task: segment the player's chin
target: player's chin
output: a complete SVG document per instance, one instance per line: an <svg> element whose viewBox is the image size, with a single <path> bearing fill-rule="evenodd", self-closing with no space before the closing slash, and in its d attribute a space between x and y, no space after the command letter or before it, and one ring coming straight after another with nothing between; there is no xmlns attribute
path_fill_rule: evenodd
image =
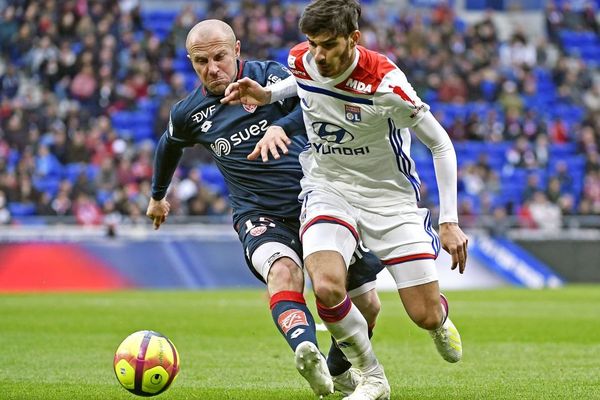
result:
<svg viewBox="0 0 600 400"><path fill-rule="evenodd" d="M207 88L212 94L217 95L224 95L226 89L231 82L223 80L219 81L216 81L212 82L207 85Z"/></svg>
<svg viewBox="0 0 600 400"><path fill-rule="evenodd" d="M332 69L328 68L320 67L318 67L319 74L324 77L329 77L333 75Z"/></svg>

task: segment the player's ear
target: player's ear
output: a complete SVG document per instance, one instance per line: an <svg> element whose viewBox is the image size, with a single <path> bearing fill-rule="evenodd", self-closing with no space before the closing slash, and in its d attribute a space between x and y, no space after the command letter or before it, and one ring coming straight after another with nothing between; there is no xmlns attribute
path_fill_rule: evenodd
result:
<svg viewBox="0 0 600 400"><path fill-rule="evenodd" d="M352 47L356 46L359 42L361 36L361 32L358 30L354 30L350 35L350 39L349 39L351 47Z"/></svg>
<svg viewBox="0 0 600 400"><path fill-rule="evenodd" d="M237 39L235 45L234 50L236 58L239 58L241 49L241 42L238 40Z"/></svg>

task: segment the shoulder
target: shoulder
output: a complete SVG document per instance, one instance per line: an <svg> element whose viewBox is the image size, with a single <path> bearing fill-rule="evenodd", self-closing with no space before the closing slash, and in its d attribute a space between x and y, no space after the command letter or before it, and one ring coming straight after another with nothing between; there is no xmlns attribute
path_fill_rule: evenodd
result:
<svg viewBox="0 0 600 400"><path fill-rule="evenodd" d="M288 68L278 62L270 60L265 61L248 61L244 64L243 75L256 81L263 85L270 85L282 79L288 78L291 74Z"/></svg>
<svg viewBox="0 0 600 400"><path fill-rule="evenodd" d="M294 46L290 51L290 55L297 56L303 56L307 51L308 53L309 47L308 42L305 41Z"/></svg>
<svg viewBox="0 0 600 400"><path fill-rule="evenodd" d="M178 137L182 138L186 136L187 124L198 105L203 101L205 97L200 87L195 89L187 96L177 102L171 107L169 125L168 127L169 135L176 138Z"/></svg>
<svg viewBox="0 0 600 400"><path fill-rule="evenodd" d="M310 79L308 74L304 65L304 55L308 52L309 48L308 42L303 42L298 44L291 49L288 56L287 65L291 71L294 76L301 79Z"/></svg>
<svg viewBox="0 0 600 400"><path fill-rule="evenodd" d="M359 53L359 59L356 66L348 78L335 86L339 89L357 94L363 94L372 95L382 90L382 83L387 76L395 71L399 71L398 67L384 55L367 49L361 46L356 46Z"/></svg>

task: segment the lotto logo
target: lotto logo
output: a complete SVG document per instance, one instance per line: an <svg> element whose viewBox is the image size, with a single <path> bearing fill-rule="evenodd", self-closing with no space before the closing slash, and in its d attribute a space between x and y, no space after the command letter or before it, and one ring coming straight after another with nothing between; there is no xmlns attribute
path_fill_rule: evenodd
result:
<svg viewBox="0 0 600 400"><path fill-rule="evenodd" d="M304 326L308 325L307 319L305 313L302 311L297 309L293 309L285 312L280 315L278 319L278 324L281 328L284 334L286 334L292 329L297 326Z"/></svg>
<svg viewBox="0 0 600 400"><path fill-rule="evenodd" d="M212 122L210 121L205 121L201 126L201 131L205 133L206 132L212 127Z"/></svg>

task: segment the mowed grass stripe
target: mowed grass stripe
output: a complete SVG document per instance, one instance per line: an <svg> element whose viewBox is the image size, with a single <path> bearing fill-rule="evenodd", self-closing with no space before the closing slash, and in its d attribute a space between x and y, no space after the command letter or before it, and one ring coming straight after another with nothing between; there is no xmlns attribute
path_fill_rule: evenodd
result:
<svg viewBox="0 0 600 400"><path fill-rule="evenodd" d="M268 308L268 300L262 291L141 291L81 294L0 294L0 367L0 399L129 399L136 398L119 386L112 370L112 357L117 346L124 337L137 330L152 329L171 337L180 352L182 371L172 387L158 399L315 399L294 367L292 353L274 328ZM375 349L386 369L395 399L600 399L600 286L572 286L556 290L501 289L484 291L453 291L447 293L451 306L451 316L463 336L464 359L456 365L447 364L437 354L429 336L409 321L395 293L381 293L383 307L373 340ZM321 347L325 352L330 344L327 332L319 332ZM312 310L314 301L307 295Z"/></svg>

